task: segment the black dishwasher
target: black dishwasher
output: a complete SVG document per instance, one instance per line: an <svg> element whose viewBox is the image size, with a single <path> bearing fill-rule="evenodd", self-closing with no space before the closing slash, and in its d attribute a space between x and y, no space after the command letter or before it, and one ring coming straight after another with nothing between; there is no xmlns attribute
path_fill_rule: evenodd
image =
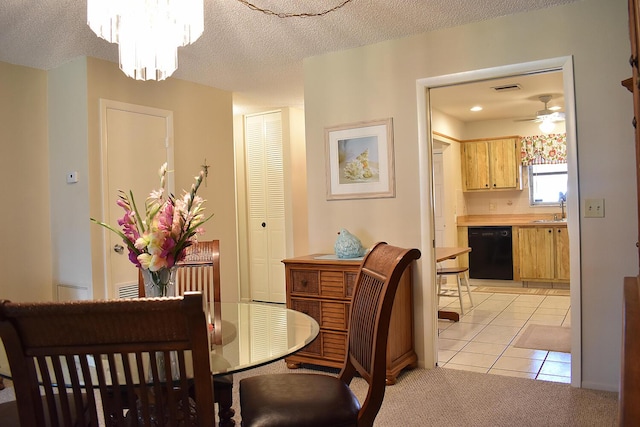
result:
<svg viewBox="0 0 640 427"><path fill-rule="evenodd" d="M468 242L472 250L469 254L469 277L479 279L488 279L513 280L512 230L511 227L468 227Z"/></svg>

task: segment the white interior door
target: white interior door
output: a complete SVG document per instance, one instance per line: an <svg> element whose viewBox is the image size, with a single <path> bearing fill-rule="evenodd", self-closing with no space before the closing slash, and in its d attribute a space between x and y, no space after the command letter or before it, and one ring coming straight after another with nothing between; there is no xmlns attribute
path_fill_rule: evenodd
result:
<svg viewBox="0 0 640 427"><path fill-rule="evenodd" d="M284 266L281 261L286 257L286 248L283 157L282 146L282 121L280 112L246 116L245 125L248 223L250 292L252 300L260 301L284 303L286 299L285 287Z"/></svg>
<svg viewBox="0 0 640 427"><path fill-rule="evenodd" d="M173 171L173 135L172 112L153 108L102 100L102 129L104 218L108 224L117 227L117 221L124 215L124 210L116 204L119 197L119 190L132 191L138 211L144 216L145 201L151 190L158 189L160 185L159 169L163 163L167 161L169 171ZM137 268L129 261L127 248L120 252L120 247L124 245L121 238L110 230L105 233L105 256L106 285L105 296L109 298L122 296L121 288L137 292ZM173 172L168 174L168 191L174 192Z"/></svg>

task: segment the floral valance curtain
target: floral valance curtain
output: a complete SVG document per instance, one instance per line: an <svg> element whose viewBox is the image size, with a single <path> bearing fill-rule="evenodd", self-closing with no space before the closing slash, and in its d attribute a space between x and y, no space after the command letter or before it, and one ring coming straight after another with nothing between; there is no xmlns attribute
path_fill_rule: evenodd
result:
<svg viewBox="0 0 640 427"><path fill-rule="evenodd" d="M529 136L521 138L521 153L522 165L527 166L537 164L554 164L567 163L566 152L566 133L560 134L548 134Z"/></svg>

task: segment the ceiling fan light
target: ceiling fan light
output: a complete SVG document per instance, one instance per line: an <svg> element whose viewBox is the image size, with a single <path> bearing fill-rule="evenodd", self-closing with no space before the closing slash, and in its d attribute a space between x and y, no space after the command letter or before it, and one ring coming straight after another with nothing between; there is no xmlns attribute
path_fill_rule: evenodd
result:
<svg viewBox="0 0 640 427"><path fill-rule="evenodd" d="M551 119L547 118L540 123L539 128L542 132L546 134L550 133L555 129L555 125L553 121Z"/></svg>

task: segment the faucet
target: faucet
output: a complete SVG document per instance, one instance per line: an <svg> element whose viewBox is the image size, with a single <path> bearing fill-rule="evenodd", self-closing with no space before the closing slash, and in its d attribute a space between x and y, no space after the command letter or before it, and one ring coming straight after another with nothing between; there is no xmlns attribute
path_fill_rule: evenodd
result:
<svg viewBox="0 0 640 427"><path fill-rule="evenodd" d="M565 197L561 197L560 199L561 213L561 219L563 219L566 217L565 212Z"/></svg>

